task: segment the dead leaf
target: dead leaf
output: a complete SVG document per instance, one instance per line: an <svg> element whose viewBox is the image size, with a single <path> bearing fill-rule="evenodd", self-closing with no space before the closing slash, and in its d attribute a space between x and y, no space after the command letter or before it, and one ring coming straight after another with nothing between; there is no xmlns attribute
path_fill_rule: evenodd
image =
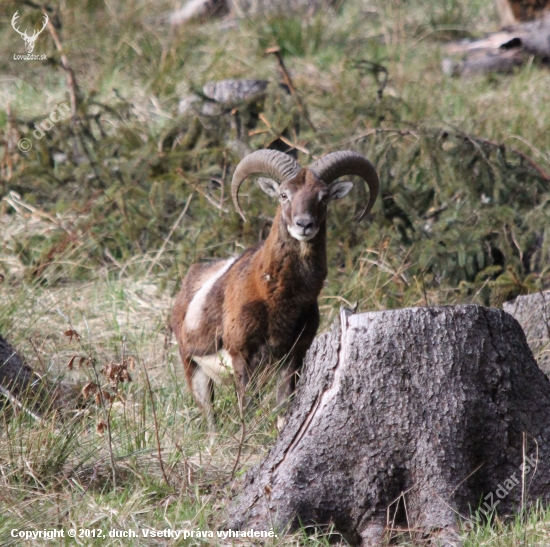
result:
<svg viewBox="0 0 550 547"><path fill-rule="evenodd" d="M89 398L91 394L96 393L98 390L98 385L92 382L88 382L83 388L82 390L82 394L85 400Z"/></svg>
<svg viewBox="0 0 550 547"><path fill-rule="evenodd" d="M69 370L73 370L74 366L74 363L77 357L76 355L73 355L67 365L67 367Z"/></svg>
<svg viewBox="0 0 550 547"><path fill-rule="evenodd" d="M70 329L64 332L65 337L66 335L68 338L69 336L71 343L74 336L78 342L80 340L80 336L77 331L73 330L74 329Z"/></svg>
<svg viewBox="0 0 550 547"><path fill-rule="evenodd" d="M128 382L133 381L127 369L129 365L129 361L125 360L122 364L113 362L111 362L102 368L100 372L107 377L110 381L115 383L122 382Z"/></svg>
<svg viewBox="0 0 550 547"><path fill-rule="evenodd" d="M132 380L132 378L128 371L125 369L123 369L120 373L119 378L121 382L127 381L125 382L131 382Z"/></svg>

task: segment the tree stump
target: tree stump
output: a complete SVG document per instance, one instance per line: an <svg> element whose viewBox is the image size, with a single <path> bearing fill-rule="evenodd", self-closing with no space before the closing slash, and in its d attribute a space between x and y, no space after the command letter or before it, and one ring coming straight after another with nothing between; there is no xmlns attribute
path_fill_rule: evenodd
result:
<svg viewBox="0 0 550 547"><path fill-rule="evenodd" d="M550 375L550 292L547 291L523 296L519 296L513 301L504 303L503 310L512 315L520 324L526 336L527 342L539 366L544 373Z"/></svg>
<svg viewBox="0 0 550 547"><path fill-rule="evenodd" d="M237 487L241 491L230 506L227 528L256 530L330 524L351 544L366 547L382 545L388 528L402 526L449 546L461 544L455 538L458 515L467 516L481 504L487 515L494 507L500 514L509 514L527 500L550 497L549 453L550 449L550 380L538 369L519 324L504 311L470 305L455 307L416 308L350 315L342 311L340 324L318 337L310 348L294 400L288 412L286 428L264 461L247 473Z"/></svg>
<svg viewBox="0 0 550 547"><path fill-rule="evenodd" d="M37 374L33 370L7 341L0 334L0 404L4 398L39 420L42 413L52 410L69 410L82 403L81 392L82 386L63 382L50 383L46 378Z"/></svg>
<svg viewBox="0 0 550 547"><path fill-rule="evenodd" d="M31 368L25 364L19 355L11 345L0 335L0 385L17 395L26 391L37 378Z"/></svg>

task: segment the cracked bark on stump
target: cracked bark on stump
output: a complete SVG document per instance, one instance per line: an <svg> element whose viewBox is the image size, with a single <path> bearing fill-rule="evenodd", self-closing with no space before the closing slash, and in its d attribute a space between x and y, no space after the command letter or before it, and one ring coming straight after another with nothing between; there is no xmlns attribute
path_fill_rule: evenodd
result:
<svg viewBox="0 0 550 547"><path fill-rule="evenodd" d="M389 508L390 522L416 530L419 537L428 533L445 545L460 545L460 540L454 540L458 515L466 516L510 477L520 478L523 454L538 453L537 474L526 475L526 499L550 498L549 452L550 448L550 382L535 363L519 324L504 311L471 305L455 307L418 308L350 315L342 312L342 326L336 324L329 333L321 334L310 348L296 395L287 417L287 424L268 456L233 487L241 491L229 507L228 529L262 529L334 524L334 529L353 545L382 546ZM521 505L522 485L512 481L497 509L500 514L509 514ZM400 503L391 505L401 495Z"/></svg>

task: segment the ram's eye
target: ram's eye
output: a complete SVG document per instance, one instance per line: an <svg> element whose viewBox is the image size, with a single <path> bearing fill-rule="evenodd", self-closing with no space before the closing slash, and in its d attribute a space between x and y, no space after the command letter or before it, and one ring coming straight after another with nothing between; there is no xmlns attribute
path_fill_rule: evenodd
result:
<svg viewBox="0 0 550 547"><path fill-rule="evenodd" d="M328 192L327 194L325 194L321 196L321 200L322 202L326 202L328 201L330 196L329 196Z"/></svg>
<svg viewBox="0 0 550 547"><path fill-rule="evenodd" d="M288 197L286 193L282 193L281 192L280 197L282 200L286 200Z"/></svg>

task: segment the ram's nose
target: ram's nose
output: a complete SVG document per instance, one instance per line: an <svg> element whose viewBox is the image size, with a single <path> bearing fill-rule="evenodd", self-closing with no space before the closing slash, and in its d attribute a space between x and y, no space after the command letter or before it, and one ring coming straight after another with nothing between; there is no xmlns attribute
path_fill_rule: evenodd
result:
<svg viewBox="0 0 550 547"><path fill-rule="evenodd" d="M307 235L312 232L315 224L314 219L309 215L300 215L294 219L295 225L301 230L303 235Z"/></svg>

